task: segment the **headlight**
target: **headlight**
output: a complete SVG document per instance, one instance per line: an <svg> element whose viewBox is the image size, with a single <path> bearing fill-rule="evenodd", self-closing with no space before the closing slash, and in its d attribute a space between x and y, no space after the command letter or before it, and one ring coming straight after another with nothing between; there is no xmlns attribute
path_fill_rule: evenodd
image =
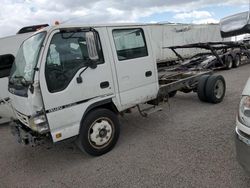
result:
<svg viewBox="0 0 250 188"><path fill-rule="evenodd" d="M48 125L46 116L43 114L39 114L41 115L38 115L31 117L30 122L30 128L33 130L42 134L47 132L49 131L49 127Z"/></svg>
<svg viewBox="0 0 250 188"><path fill-rule="evenodd" d="M248 127L250 127L250 96L243 96L240 102L239 112L238 119L241 123Z"/></svg>

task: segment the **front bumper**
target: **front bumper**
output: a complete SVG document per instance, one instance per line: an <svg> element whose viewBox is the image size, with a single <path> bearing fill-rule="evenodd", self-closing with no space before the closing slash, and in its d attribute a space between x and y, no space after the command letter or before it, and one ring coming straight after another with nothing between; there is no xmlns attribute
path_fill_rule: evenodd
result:
<svg viewBox="0 0 250 188"><path fill-rule="evenodd" d="M33 131L29 128L23 124L18 120L13 120L10 127L11 127L11 131L12 133L16 138L19 144L20 143L26 145L33 145L31 146L39 145L43 142L48 135L41 135Z"/></svg>
<svg viewBox="0 0 250 188"><path fill-rule="evenodd" d="M235 139L236 151L237 159L238 161L248 174L250 174L250 135L247 134L241 131L236 127L236 134Z"/></svg>

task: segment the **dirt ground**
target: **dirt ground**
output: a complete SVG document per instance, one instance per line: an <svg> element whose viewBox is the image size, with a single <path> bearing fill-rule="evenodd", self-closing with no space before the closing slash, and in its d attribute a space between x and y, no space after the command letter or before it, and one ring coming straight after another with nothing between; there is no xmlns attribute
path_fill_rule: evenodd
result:
<svg viewBox="0 0 250 188"><path fill-rule="evenodd" d="M163 111L151 115L147 118L142 118L137 112L120 118L122 124L120 138L115 148L107 154L100 157L91 157L83 153L72 143L62 143L54 145L45 145L37 147L27 147L19 145L11 134L8 125L0 125L0 187L78 187L184 187L249 187L250 180L236 160L234 140L235 119L242 90L250 74L250 64L227 71L217 72L225 77L227 84L227 92L223 102L216 105L200 102L195 93L186 94L178 93L174 98L170 100L169 105L165 105Z"/></svg>

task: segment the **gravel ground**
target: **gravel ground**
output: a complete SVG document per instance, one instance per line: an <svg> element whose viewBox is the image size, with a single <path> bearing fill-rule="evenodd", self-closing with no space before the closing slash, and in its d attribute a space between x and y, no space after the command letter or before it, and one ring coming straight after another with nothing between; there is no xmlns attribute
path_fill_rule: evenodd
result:
<svg viewBox="0 0 250 188"><path fill-rule="evenodd" d="M220 104L214 105L200 102L195 93L186 94L178 93L176 97L170 100L169 104L164 107L163 111L153 114L148 118L141 118L137 112L121 118L121 133L119 141L114 150L103 156L94 158L82 153L72 143L62 143L54 145L45 145L33 148L19 145L11 134L7 125L0 126L0 187L92 187L213 187L249 187L250 179L238 164L235 158L234 133L235 123L235 116L237 111L240 95L247 79L250 75L250 66L246 65L236 69L220 72L225 77L227 84L227 92L224 101Z"/></svg>

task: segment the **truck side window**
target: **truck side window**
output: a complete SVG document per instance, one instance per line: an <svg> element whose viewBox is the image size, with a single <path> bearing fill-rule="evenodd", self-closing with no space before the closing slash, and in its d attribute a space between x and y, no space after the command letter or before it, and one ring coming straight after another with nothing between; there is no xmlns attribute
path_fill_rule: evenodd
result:
<svg viewBox="0 0 250 188"><path fill-rule="evenodd" d="M86 66L86 64L89 60L89 56L86 42L86 38L85 36L86 34L83 30L78 32L74 32L60 33L55 34L52 39L50 44L49 49L47 56L45 70L45 74L48 90L51 92L57 92L62 90L66 88L69 84L77 72L82 68ZM101 55L98 64L104 63L103 55L102 57ZM102 53L101 49L101 45L97 45L98 50Z"/></svg>
<svg viewBox="0 0 250 188"><path fill-rule="evenodd" d="M0 78L8 77L9 76L12 65L15 59L15 57L13 55L9 54L4 54L6 55L1 55L0 58Z"/></svg>
<svg viewBox="0 0 250 188"><path fill-rule="evenodd" d="M148 52L147 48L144 34L142 29L117 29L113 30L113 36L117 53L117 54L119 61L137 58L148 56Z"/></svg>

